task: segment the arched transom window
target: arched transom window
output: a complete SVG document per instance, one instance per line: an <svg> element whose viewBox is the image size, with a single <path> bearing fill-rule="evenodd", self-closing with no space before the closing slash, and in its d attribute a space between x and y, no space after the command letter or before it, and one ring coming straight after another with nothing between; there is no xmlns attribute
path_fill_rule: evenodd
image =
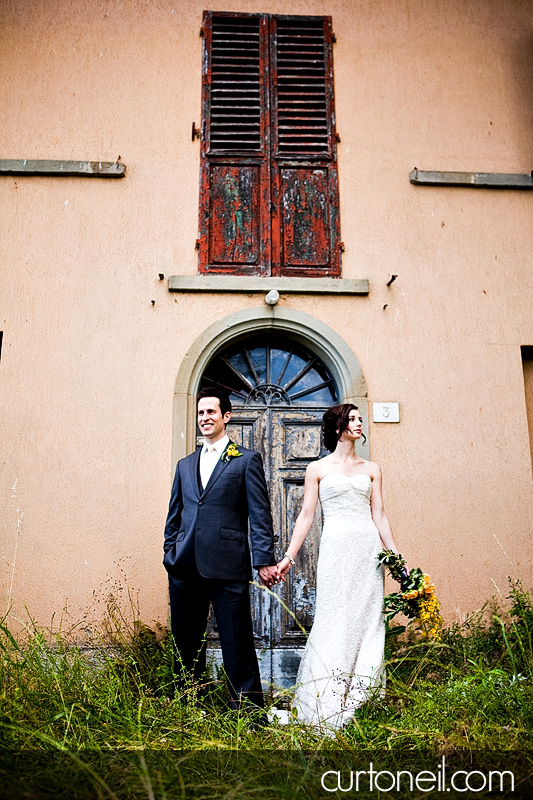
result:
<svg viewBox="0 0 533 800"><path fill-rule="evenodd" d="M338 391L333 377L322 361L309 350L300 344L281 337L263 335L242 340L216 355L205 370L202 385L216 385L229 391L233 406L327 406L338 402Z"/></svg>

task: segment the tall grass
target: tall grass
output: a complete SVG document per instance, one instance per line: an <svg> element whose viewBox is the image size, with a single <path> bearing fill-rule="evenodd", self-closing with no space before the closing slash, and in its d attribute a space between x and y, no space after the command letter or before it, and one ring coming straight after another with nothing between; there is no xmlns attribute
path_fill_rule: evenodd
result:
<svg viewBox="0 0 533 800"><path fill-rule="evenodd" d="M111 612L104 633L105 644L95 655L71 644L68 636L32 628L23 644L9 633L7 618L0 623L0 796L39 800L46 797L166 800L172 798L317 798L326 796L319 776L334 763L337 770L363 768L369 759L384 765L430 764L443 753L455 765L483 765L501 769L515 765L524 788L533 769L533 606L530 594L517 582L511 583L507 606L491 604L459 624L446 628L440 643L426 643L414 631L397 637L392 629L387 640L388 671L386 699L371 701L359 710L352 724L331 739L301 725L258 727L252 711L228 711L225 688L220 680L207 681L203 687L176 687L173 675L173 655L168 636ZM358 797L377 795L360 791ZM519 785L512 797L521 797Z"/></svg>

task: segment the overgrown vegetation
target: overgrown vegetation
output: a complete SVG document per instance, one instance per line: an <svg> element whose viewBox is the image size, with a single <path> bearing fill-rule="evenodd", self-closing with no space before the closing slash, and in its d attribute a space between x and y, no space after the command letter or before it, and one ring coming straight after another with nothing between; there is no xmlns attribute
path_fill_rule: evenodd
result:
<svg viewBox="0 0 533 800"><path fill-rule="evenodd" d="M108 646L91 655L69 643L68 636L33 629L22 644L9 633L6 618L0 626L0 748L0 798L97 798L167 800L178 798L322 798L326 796L378 797L377 792L326 795L320 781L325 770L364 770L371 760L382 769L423 769L445 755L450 769L516 769L515 797L530 795L529 775L533 774L533 604L529 593L517 582L511 582L507 607L493 603L460 624L443 629L441 642L427 642L408 630L398 637L392 628L387 641L388 671L386 699L372 701L359 710L352 724L333 738L323 737L301 725L256 727L253 713L228 711L224 686L216 679L200 688L174 686L170 640L137 623L129 628L122 616L110 620L105 633ZM402 794L384 792L380 796L398 797Z"/></svg>

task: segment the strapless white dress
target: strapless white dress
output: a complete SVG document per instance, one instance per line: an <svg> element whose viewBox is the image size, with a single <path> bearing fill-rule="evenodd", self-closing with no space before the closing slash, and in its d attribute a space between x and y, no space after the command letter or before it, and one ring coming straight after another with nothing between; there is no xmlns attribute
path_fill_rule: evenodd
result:
<svg viewBox="0 0 533 800"><path fill-rule="evenodd" d="M317 566L317 597L315 618L299 668L293 706L297 711L297 721L313 725L324 731L334 731L349 722L355 710L374 694L383 694L385 685L384 654L385 630L383 611L384 573L377 561L377 555L382 548L380 537L371 516L370 503L372 480L368 475L347 476L335 474L323 476L318 487L324 520Z"/></svg>

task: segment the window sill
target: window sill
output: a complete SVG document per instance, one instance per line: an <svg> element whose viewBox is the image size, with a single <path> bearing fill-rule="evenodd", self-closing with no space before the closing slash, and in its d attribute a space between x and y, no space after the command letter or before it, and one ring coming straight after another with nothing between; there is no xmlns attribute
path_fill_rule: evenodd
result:
<svg viewBox="0 0 533 800"><path fill-rule="evenodd" d="M276 277L262 278L243 276L183 276L171 275L168 280L168 287L170 292L240 293L249 294L263 294L275 289L281 294L310 294L369 295L369 279L304 278L298 278Z"/></svg>

